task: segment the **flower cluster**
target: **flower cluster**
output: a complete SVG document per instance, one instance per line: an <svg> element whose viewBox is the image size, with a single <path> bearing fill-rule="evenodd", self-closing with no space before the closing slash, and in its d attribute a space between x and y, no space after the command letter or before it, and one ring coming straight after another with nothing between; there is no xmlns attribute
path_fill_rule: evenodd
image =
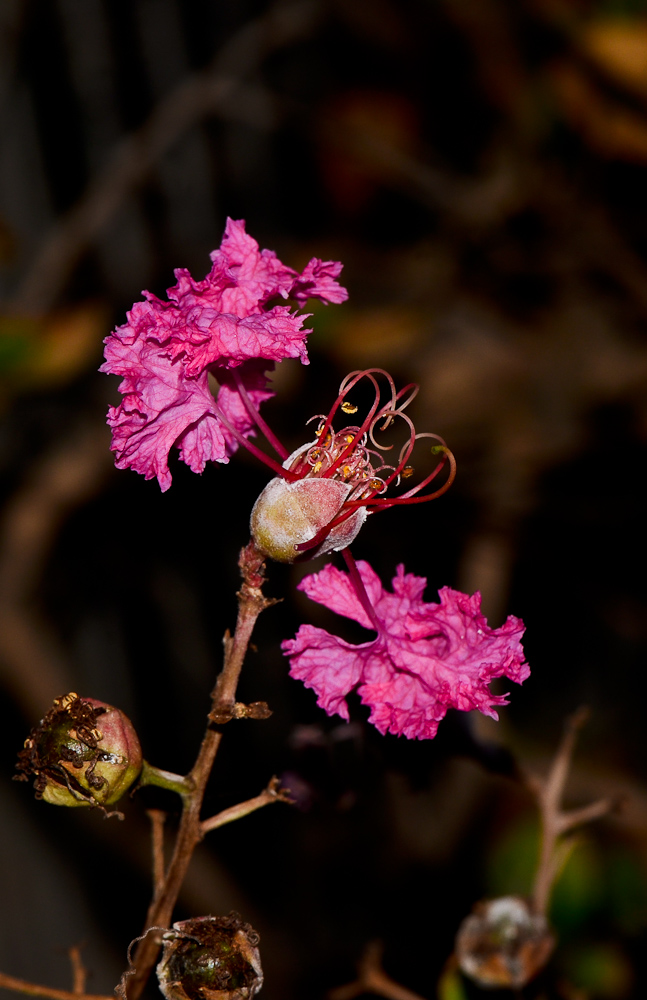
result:
<svg viewBox="0 0 647 1000"><path fill-rule="evenodd" d="M259 405L273 395L267 388L266 374L278 360L297 357L307 364L305 340L309 330L302 327L307 315L272 300L292 298L301 308L309 297L337 304L347 299L347 292L337 281L342 264L313 258L301 273L283 265L272 250L260 250L256 241L246 234L244 222L229 219L220 249L211 253L212 269L203 281L195 281L186 269L175 270L177 284L168 290L168 302L144 291L145 301L136 303L128 314L128 322L107 337L103 372L121 375L122 403L108 411L117 468L132 468L149 479L156 476L163 491L172 484L167 458L172 445L178 446L181 459L195 472L203 472L207 461L227 462L240 443L255 434ZM219 387L216 399L210 388L215 381Z"/></svg>
<svg viewBox="0 0 647 1000"><path fill-rule="evenodd" d="M295 638L284 642L282 648L291 661L290 675L316 691L318 703L327 713L349 718L346 696L356 689L363 703L371 708L369 719L383 735L388 732L410 738L433 738L448 708L467 710L476 709L496 719L496 706L508 704L505 695L492 695L488 686L493 679L504 676L520 684L529 676L520 641L525 626L513 615L499 628L491 629L480 611L480 594L470 597L447 587L440 589L440 603L427 603L422 600L426 579L405 573L401 564L393 581L393 593L386 591L368 562L357 563L358 580L328 564L321 572L306 577L299 586L310 598L378 633L375 639L355 646L320 628L302 624Z"/></svg>
<svg viewBox="0 0 647 1000"><path fill-rule="evenodd" d="M405 411L419 389L413 382L398 391L390 375L377 367L348 374L328 415L317 415L313 439L289 455L259 414L260 404L271 396L265 376L277 361L291 356L306 362L304 315L275 300L292 298L300 308L310 296L338 304L348 297L337 281L343 265L313 258L301 274L287 267L245 233L244 222L228 220L221 247L211 255L213 266L204 281L194 281L186 270L176 270L177 282L164 302L150 293L128 313L128 322L107 337L103 371L122 375L122 403L108 412L118 468L131 467L149 479L156 476L163 491L171 485L168 456L173 444L193 471L202 472L208 459L225 463L241 443L276 473L253 506L250 527L256 553L284 562L342 550L350 575L329 566L302 581L301 588L313 599L377 632L372 641L354 646L323 630L305 625L282 647L291 662L290 674L315 690L322 708L348 719L347 694L356 689L379 732L431 739L448 708L477 709L496 718L496 706L507 704L505 696L490 693L489 682L503 675L521 684L529 674L520 642L524 624L512 616L499 629L491 629L480 611L480 600L443 587L438 605L421 600L426 581L399 569L389 594L367 563L355 564L348 549L368 514L394 506L428 501L444 493L454 479L455 461L441 437L417 430ZM435 465L411 486L413 449L421 439L430 439ZM361 382L357 393L373 392L366 414L346 421L360 409L349 396ZM406 432L398 451L380 436L396 423ZM249 441L260 428L279 459L271 458Z"/></svg>

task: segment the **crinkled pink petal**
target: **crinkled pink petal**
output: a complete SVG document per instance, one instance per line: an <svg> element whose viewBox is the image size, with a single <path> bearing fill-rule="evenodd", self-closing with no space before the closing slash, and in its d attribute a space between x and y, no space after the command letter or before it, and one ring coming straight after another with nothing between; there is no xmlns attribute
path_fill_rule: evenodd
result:
<svg viewBox="0 0 647 1000"><path fill-rule="evenodd" d="M332 261L323 261L318 258L312 258L291 288L290 295L301 304L311 297L319 298L326 302L337 304L344 302L348 297L348 291L336 281L344 267L340 262Z"/></svg>
<svg viewBox="0 0 647 1000"><path fill-rule="evenodd" d="M291 661L290 674L314 689L323 708L349 717L344 699L354 688L371 711L369 719L381 731L413 738L432 738L448 708L480 711L497 719L496 707L507 703L505 695L492 695L487 685L501 675L521 684L529 675L520 640L524 630L523 622L511 615L501 628L491 629L480 610L480 595L469 596L446 587L440 590L440 604L423 602L422 595L426 580L406 573L399 565L391 593L384 590L369 565L361 562L357 565L383 629L373 641L355 647L321 630L302 625L294 639L284 642L282 648ZM300 586L309 596L333 610L372 627L353 589L350 576L327 565L322 572L305 578Z"/></svg>
<svg viewBox="0 0 647 1000"><path fill-rule="evenodd" d="M228 219L223 240L219 249L211 253L212 269L203 281L195 281L186 269L175 270L177 284L168 290L169 298L178 303L183 311L197 305L201 308L210 307L221 313L228 313L240 318L260 312L268 301L276 297L287 298L291 296L302 305L310 296L335 303L345 301L348 292L336 281L343 267L339 262L312 259L301 274L282 264L273 251L259 249L258 243L246 233L244 221Z"/></svg>
<svg viewBox="0 0 647 1000"><path fill-rule="evenodd" d="M172 480L168 465L168 452L175 443L180 445L182 458L196 472L202 472L207 460L228 461L225 441L215 411L215 402L209 390L207 373L191 381L183 377L179 365L174 365L157 350L141 361L141 369L136 380L130 375L122 382L124 398L120 406L109 408L108 423L113 432L111 448L116 454L116 466L121 469L132 468L149 479L156 476L162 491L168 490Z"/></svg>
<svg viewBox="0 0 647 1000"><path fill-rule="evenodd" d="M360 682L364 667L363 655L364 647L354 646L324 630L308 625L301 625L295 639L282 642L282 649L291 659L290 675L316 692L318 705L330 715L337 714L348 721L349 717L346 695ZM322 685L321 678L325 675L326 680Z"/></svg>
<svg viewBox="0 0 647 1000"><path fill-rule="evenodd" d="M311 330L303 330L302 325L308 314L293 314L288 307L278 306L263 314L253 315L240 319L230 314L220 314L211 309L203 310L199 321L209 325L189 339L173 345L174 355L183 354L185 370L188 376L198 374L208 366L218 364L232 366L250 358L261 358L273 361L279 361L286 358L298 358L305 364L309 364L304 340ZM190 312L187 321L193 322Z"/></svg>
<svg viewBox="0 0 647 1000"><path fill-rule="evenodd" d="M335 279L342 267L334 262L311 261L301 275L281 263L272 251L260 250L256 241L246 234L244 222L229 219L220 249L212 253L213 268L204 280L196 282L184 268L176 271L177 284L168 290L168 302L144 291L145 301L135 303L127 316L128 322L114 331L105 341L105 362L99 370L123 376L119 391L125 396L120 406L111 408L107 419L113 431L112 447L118 468L131 467L148 478L157 477L164 491L172 483L167 461L169 450L175 443L180 451L180 457L193 471L202 472L207 461L226 462L240 444L231 427L245 438L255 433L255 423L240 395L235 379L226 377L227 369L237 368L253 405L258 406L273 394L267 390L264 373L281 359L298 357L307 364L305 340L309 331L301 328L308 314L299 314L280 304L267 309L268 300L293 295L300 304L309 296L337 302L347 295ZM208 373L214 373L221 386L217 406L209 390Z"/></svg>
<svg viewBox="0 0 647 1000"><path fill-rule="evenodd" d="M350 576L328 563L319 573L308 575L298 584L298 589L303 591L311 599L342 615L353 619L368 629L374 630L374 627L358 596ZM370 565L362 561L358 561L357 565L369 597L374 608L381 596L382 588L379 578Z"/></svg>
<svg viewBox="0 0 647 1000"><path fill-rule="evenodd" d="M231 456L237 449L239 444L226 423L232 424L238 432L248 438L255 436L257 427L242 398L237 385L236 376L240 379L252 403L258 410L262 403L273 397L274 393L267 388L266 369L271 366L266 362L248 361L233 371L215 368L214 374L219 383L217 398L217 411L224 416L226 422L221 422L222 432L226 443L227 453Z"/></svg>

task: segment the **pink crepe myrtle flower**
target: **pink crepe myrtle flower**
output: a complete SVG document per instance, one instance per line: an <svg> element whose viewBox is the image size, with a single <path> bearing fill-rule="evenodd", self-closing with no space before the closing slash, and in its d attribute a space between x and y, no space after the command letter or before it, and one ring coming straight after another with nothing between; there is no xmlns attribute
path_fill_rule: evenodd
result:
<svg viewBox="0 0 647 1000"><path fill-rule="evenodd" d="M347 557L350 575L328 565L321 572L305 577L298 587L312 599L378 633L371 641L355 645L312 625L301 625L294 639L284 641L281 647L290 660L290 675L316 692L319 705L328 713L350 719L346 697L354 689L370 710L369 719L380 732L420 739L433 738L449 707L467 711L475 708L497 720L496 706L508 704L505 695L493 695L487 686L495 678L504 676L520 684L530 675L520 641L525 628L521 620L511 615L500 628L491 629L480 610L480 595L467 596L446 586L439 591L440 603L427 603L421 599L427 580L407 573L401 564L392 582L393 592L385 590L370 564Z"/></svg>
<svg viewBox="0 0 647 1000"><path fill-rule="evenodd" d="M305 341L310 330L302 328L307 315L272 301L291 298L301 307L311 297L334 303L344 302L348 293L336 280L342 269L341 263L312 258L301 274L282 264L273 251L263 250L245 231L245 222L228 219L221 247L211 254L212 269L202 282L194 280L185 268L174 271L178 283L167 291L167 302L146 291L144 301L136 303L127 315L128 323L114 330L106 340L104 372L121 375L122 402L108 411L117 468L132 468L149 479L156 476L163 491L168 489L172 480L167 458L172 445L179 447L180 457L194 472L202 473L207 461L227 462L238 446L256 433L259 405L274 394L267 388L266 373L284 358L297 358L308 364ZM212 393L213 378L219 385L217 400Z"/></svg>

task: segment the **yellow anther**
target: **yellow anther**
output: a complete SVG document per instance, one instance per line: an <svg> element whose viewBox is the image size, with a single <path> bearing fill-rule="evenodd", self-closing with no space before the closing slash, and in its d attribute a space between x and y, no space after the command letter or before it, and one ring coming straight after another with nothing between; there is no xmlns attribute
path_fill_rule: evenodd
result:
<svg viewBox="0 0 647 1000"><path fill-rule="evenodd" d="M352 443L355 440L353 435L349 434L346 434L344 438L345 442L348 444Z"/></svg>
<svg viewBox="0 0 647 1000"><path fill-rule="evenodd" d="M410 466L407 466L402 470L401 475L404 478L409 478L414 472L414 468Z"/></svg>
<svg viewBox="0 0 647 1000"><path fill-rule="evenodd" d="M377 490L381 489L384 485L383 481L378 478L374 478L369 481L369 487L373 490Z"/></svg>
<svg viewBox="0 0 647 1000"><path fill-rule="evenodd" d="M357 412L358 408L357 406L350 403L346 401L341 404L342 411L347 414L353 414Z"/></svg>
<svg viewBox="0 0 647 1000"><path fill-rule="evenodd" d="M345 465L342 470L342 471L344 478L349 478L352 473L352 469L349 465Z"/></svg>
<svg viewBox="0 0 647 1000"><path fill-rule="evenodd" d="M317 473L321 470L323 463L322 461L316 461L313 467L313 473Z"/></svg>

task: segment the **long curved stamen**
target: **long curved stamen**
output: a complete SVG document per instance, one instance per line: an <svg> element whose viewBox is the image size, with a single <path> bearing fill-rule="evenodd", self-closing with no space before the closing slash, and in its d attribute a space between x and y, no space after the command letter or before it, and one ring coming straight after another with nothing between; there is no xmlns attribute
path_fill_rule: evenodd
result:
<svg viewBox="0 0 647 1000"><path fill-rule="evenodd" d="M338 409L342 404L350 390L364 377L368 377L373 384L376 394L375 406L379 401L380 390L377 381L372 377L375 373L384 375L390 384L392 404L394 407L397 399L395 384L391 375L383 369L379 368L373 369L357 370L346 375L340 385L338 397L325 420L319 432L323 438L331 428L333 419Z"/></svg>
<svg viewBox="0 0 647 1000"><path fill-rule="evenodd" d="M386 509L395 505L427 502L437 498L445 493L451 487L456 475L456 461L451 451L447 447L437 446L438 452L442 450L443 458L430 475L425 480L412 490L398 497L390 498L376 498L368 503L360 504L351 501L352 506L364 505L369 509ZM418 491L422 489L438 475L448 460L450 467L448 479L438 490L423 496L413 495Z"/></svg>
<svg viewBox="0 0 647 1000"><path fill-rule="evenodd" d="M235 368L232 373L238 390L242 400L249 414L263 434L268 442L275 450L280 457L284 460L288 457L289 453L276 436L261 416L257 408L251 399L240 375Z"/></svg>
<svg viewBox="0 0 647 1000"><path fill-rule="evenodd" d="M219 406L216 399L214 410L218 417L238 442L242 446L262 462L270 468L279 476L289 482L294 482L300 478L298 475L285 468L265 453L241 434L226 417Z"/></svg>
<svg viewBox="0 0 647 1000"><path fill-rule="evenodd" d="M354 559L348 548L343 548L342 553L350 574L357 596L379 635L383 634L384 628L371 602L360 574Z"/></svg>
<svg viewBox="0 0 647 1000"><path fill-rule="evenodd" d="M355 449L358 443L371 425L379 406L380 396L380 389L370 370L363 372L340 393L336 402L331 410L326 424L330 426L334 414L343 401L345 396L362 377L367 377L373 385L375 390L375 398L367 416L359 427L356 434L352 437L347 446L322 476L329 479L340 467Z"/></svg>

